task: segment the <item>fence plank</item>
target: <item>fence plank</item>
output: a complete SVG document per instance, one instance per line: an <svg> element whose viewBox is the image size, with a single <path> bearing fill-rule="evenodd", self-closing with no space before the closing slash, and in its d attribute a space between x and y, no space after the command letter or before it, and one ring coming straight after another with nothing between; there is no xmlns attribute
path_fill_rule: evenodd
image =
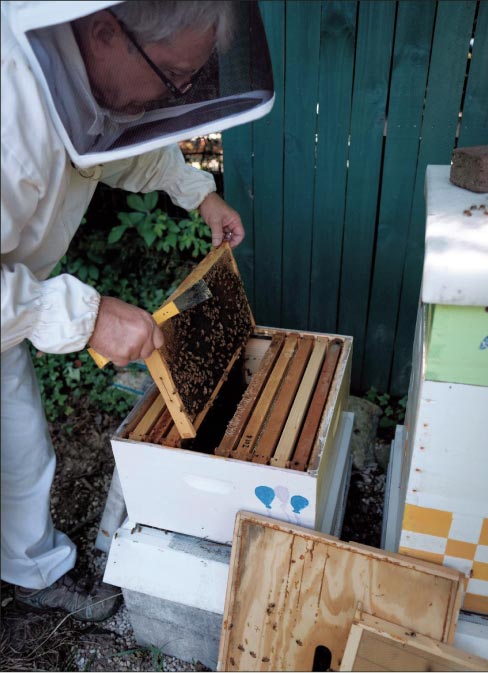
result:
<svg viewBox="0 0 488 674"><path fill-rule="evenodd" d="M402 0L398 9L388 112L387 132L381 189L381 198L375 255L375 262L363 367L361 381L364 388L373 386L382 391L387 390L389 381L400 296L403 264L407 243L411 204L415 178L422 112L429 64L432 33L435 14L435 4L419 0L412 2Z"/></svg>
<svg viewBox="0 0 488 674"><path fill-rule="evenodd" d="M246 235L244 240L235 251L235 255L250 304L252 309L254 304L254 239L252 189L253 180L252 143L253 130L252 125L248 124L225 131L222 135L224 166L224 196L227 202L239 212L246 231Z"/></svg>
<svg viewBox="0 0 488 674"><path fill-rule="evenodd" d="M295 329L308 328L308 318L312 233L317 91L318 87L318 64L320 39L320 20L321 4L310 0L288 0L286 4L286 57L285 120L284 213L282 326Z"/></svg>
<svg viewBox="0 0 488 674"><path fill-rule="evenodd" d="M440 0L438 5L421 136L407 248L404 266L403 280L390 390L394 392L406 392L408 385L414 330L419 297L424 251L425 222L424 184L426 165L431 164L449 164L454 145L465 76L469 44L471 36L476 7L476 0Z"/></svg>
<svg viewBox="0 0 488 674"><path fill-rule="evenodd" d="M459 142L459 146L468 146L488 144L488 31L488 3L486 1L480 3L475 32L472 58L469 73L469 77L464 105Z"/></svg>
<svg viewBox="0 0 488 674"><path fill-rule="evenodd" d="M285 6L283 2L261 2L260 7L267 36L273 68L275 92L275 101L273 109L266 117L254 123L254 190L255 292L253 312L258 323L273 326L281 326L282 255L283 235L283 175L284 165L283 146L284 118Z"/></svg>
<svg viewBox="0 0 488 674"><path fill-rule="evenodd" d="M355 46L357 2L348 0L322 1L320 58L319 69L319 101L317 158L314 203L310 311L309 328L313 330L335 332L337 328L337 310L338 306L347 169L349 127L350 123Z"/></svg>
<svg viewBox="0 0 488 674"><path fill-rule="evenodd" d="M376 215L387 96L396 3L379 1L360 3L357 43L348 176L339 316L339 333L353 335L355 339L353 385L357 387L359 382L359 368L363 353L374 239L374 226Z"/></svg>

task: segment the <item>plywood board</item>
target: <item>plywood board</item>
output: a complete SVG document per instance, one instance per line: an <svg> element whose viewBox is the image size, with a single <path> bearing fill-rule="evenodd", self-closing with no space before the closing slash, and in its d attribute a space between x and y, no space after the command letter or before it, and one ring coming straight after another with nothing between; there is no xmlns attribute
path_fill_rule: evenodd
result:
<svg viewBox="0 0 488 674"><path fill-rule="evenodd" d="M443 672L456 671L488 671L488 661L467 652L392 623L358 611L350 631L341 666L341 671L417 671L421 672L436 671Z"/></svg>
<svg viewBox="0 0 488 674"><path fill-rule="evenodd" d="M209 408L215 392L227 376L229 369L247 341L255 324L230 246L225 244L210 252L168 299L168 303L200 280L204 280L213 295L210 299L173 317L161 326L165 341L163 348L154 352L146 362L149 370L163 397L182 438L192 438L197 434L194 422L197 417L200 424Z"/></svg>
<svg viewBox="0 0 488 674"><path fill-rule="evenodd" d="M219 658L219 671L311 671L316 650L320 646L328 648L332 654L332 670L339 670L352 622L359 602L368 613L391 621L440 641L452 641L462 594L462 574L454 570L368 547L340 541L336 538L242 511L236 519Z"/></svg>

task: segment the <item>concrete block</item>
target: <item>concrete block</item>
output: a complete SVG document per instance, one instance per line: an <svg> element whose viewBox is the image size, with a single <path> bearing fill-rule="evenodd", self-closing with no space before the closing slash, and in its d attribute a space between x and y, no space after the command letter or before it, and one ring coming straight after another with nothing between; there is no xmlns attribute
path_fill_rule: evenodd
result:
<svg viewBox="0 0 488 674"><path fill-rule="evenodd" d="M488 145L476 146L455 149L452 154L452 165L450 171L450 179L453 184L468 190L478 193L488 192Z"/></svg>
<svg viewBox="0 0 488 674"><path fill-rule="evenodd" d="M137 643L144 646L155 646L165 653L187 662L200 662L213 671L216 671L222 620L222 614L214 613L129 590L123 588L123 594Z"/></svg>

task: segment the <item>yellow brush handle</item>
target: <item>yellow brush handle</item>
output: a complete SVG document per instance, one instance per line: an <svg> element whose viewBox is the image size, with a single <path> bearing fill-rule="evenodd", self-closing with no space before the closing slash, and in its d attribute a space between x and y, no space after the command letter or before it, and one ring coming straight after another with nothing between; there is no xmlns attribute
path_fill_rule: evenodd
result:
<svg viewBox="0 0 488 674"><path fill-rule="evenodd" d="M102 368L110 362L110 359L107 358L98 353L97 351L92 348L88 348L88 352L95 362L99 368Z"/></svg>
<svg viewBox="0 0 488 674"><path fill-rule="evenodd" d="M173 301L162 307L161 307L152 314L152 316L158 326L163 324L168 319L178 314L179 310ZM105 367L110 361L110 359L106 358L91 347L87 350L99 368Z"/></svg>

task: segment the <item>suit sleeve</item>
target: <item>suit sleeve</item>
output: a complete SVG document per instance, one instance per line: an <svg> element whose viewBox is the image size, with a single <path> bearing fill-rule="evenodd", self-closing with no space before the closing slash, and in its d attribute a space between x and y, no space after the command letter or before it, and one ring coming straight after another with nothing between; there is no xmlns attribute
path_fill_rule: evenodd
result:
<svg viewBox="0 0 488 674"><path fill-rule="evenodd" d="M187 164L178 145L174 144L164 148L133 158L112 162L104 166L101 181L111 186L134 192L148 192L159 190L167 192L174 204L189 211L198 207L208 194L217 190L213 176L209 173L191 166Z"/></svg>
<svg viewBox="0 0 488 674"><path fill-rule="evenodd" d="M85 347L94 329L100 300L100 294L90 286L67 274L45 280L39 280L25 264L15 262L15 252L21 249L23 236L35 236L35 224L36 210L42 188L37 179L31 175L2 147L1 247L2 251L1 284L1 316L2 320L1 343L2 352L28 338L37 349L50 353L66 353L80 350Z"/></svg>

